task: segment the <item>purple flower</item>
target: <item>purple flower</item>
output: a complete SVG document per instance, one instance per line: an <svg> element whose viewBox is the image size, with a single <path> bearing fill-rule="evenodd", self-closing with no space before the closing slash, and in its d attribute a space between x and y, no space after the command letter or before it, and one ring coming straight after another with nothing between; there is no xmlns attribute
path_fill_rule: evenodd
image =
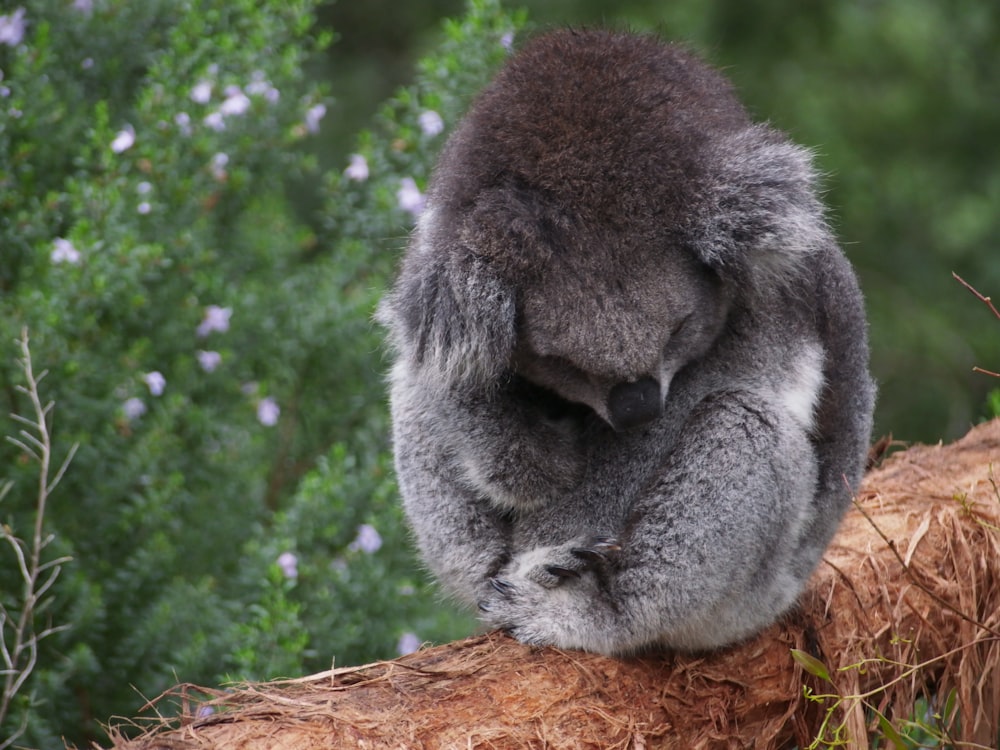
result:
<svg viewBox="0 0 1000 750"><path fill-rule="evenodd" d="M400 180L400 187L396 195L398 204L401 209L416 217L423 211L425 204L425 198L419 189L414 179L410 177L405 177Z"/></svg>
<svg viewBox="0 0 1000 750"><path fill-rule="evenodd" d="M133 397L126 400L122 406L125 417L130 421L134 421L143 415L147 410L145 403L139 398Z"/></svg>
<svg viewBox="0 0 1000 750"><path fill-rule="evenodd" d="M262 96L270 103L276 103L280 97L280 92L268 81L264 72L259 70L253 72L251 83L247 85L245 89L248 94L256 96Z"/></svg>
<svg viewBox="0 0 1000 750"><path fill-rule="evenodd" d="M436 111L430 110L426 110L419 115L418 122L420 127L425 136L432 137L440 134L444 129L444 122L440 115Z"/></svg>
<svg viewBox="0 0 1000 750"><path fill-rule="evenodd" d="M165 377L158 371L153 371L144 375L143 379L149 390L152 395L157 397L163 394L166 383Z"/></svg>
<svg viewBox="0 0 1000 750"><path fill-rule="evenodd" d="M500 43L506 50L511 51L513 47L514 35L513 31L508 31L503 34L500 39Z"/></svg>
<svg viewBox="0 0 1000 750"><path fill-rule="evenodd" d="M197 359L199 364L204 371L210 373L214 371L221 363L222 355L215 351L209 351L199 350L196 354Z"/></svg>
<svg viewBox="0 0 1000 750"><path fill-rule="evenodd" d="M267 79L265 71L259 70L254 70L251 76L251 83L246 86L246 91L251 94L258 95L265 93L270 84Z"/></svg>
<svg viewBox="0 0 1000 750"><path fill-rule="evenodd" d="M146 196L152 192L153 186L147 181L142 181L137 184L136 189L137 193L141 196ZM144 200L137 205L137 212L142 215L150 214L151 209L151 205L148 201Z"/></svg>
<svg viewBox="0 0 1000 750"><path fill-rule="evenodd" d="M280 414L280 408L275 400L270 397L265 397L258 402L257 409L257 417L259 422L266 426L274 426L278 421Z"/></svg>
<svg viewBox="0 0 1000 750"><path fill-rule="evenodd" d="M190 93L190 97L195 103L204 104L210 101L212 93L212 84L207 81L201 81L192 88Z"/></svg>
<svg viewBox="0 0 1000 750"><path fill-rule="evenodd" d="M136 137L134 129L130 124L126 124L124 128L117 134L110 145L111 149L114 153L121 153L132 147L135 143Z"/></svg>
<svg viewBox="0 0 1000 750"><path fill-rule="evenodd" d="M187 113L182 111L176 114L174 118L174 121L183 135L188 136L192 134L191 119Z"/></svg>
<svg viewBox="0 0 1000 750"><path fill-rule="evenodd" d="M277 559L277 563L282 572L283 576L287 579L294 580L298 577L297 564L297 557L294 553L285 551Z"/></svg>
<svg viewBox="0 0 1000 750"><path fill-rule="evenodd" d="M352 154L350 157L350 162L344 173L349 179L357 181L365 181L369 176L369 168L366 160L364 156L360 154Z"/></svg>
<svg viewBox="0 0 1000 750"><path fill-rule="evenodd" d="M92 11L93 7L93 0L74 0L73 5L74 9L83 13L88 14Z"/></svg>
<svg viewBox="0 0 1000 750"><path fill-rule="evenodd" d="M226 153L218 152L212 158L210 168L215 179L221 182L227 178L227 173L225 168L229 161L229 157Z"/></svg>
<svg viewBox="0 0 1000 750"><path fill-rule="evenodd" d="M305 116L305 124L306 128L310 133L314 133L318 132L320 122L326 114L327 109L325 105L321 103L313 106L308 109Z"/></svg>
<svg viewBox="0 0 1000 750"><path fill-rule="evenodd" d="M53 249L50 255L51 262L55 264L66 263L75 265L80 263L81 255L70 240L62 238L56 238L53 243Z"/></svg>
<svg viewBox="0 0 1000 750"><path fill-rule="evenodd" d="M357 535L354 541L349 544L348 548L353 551L361 551L368 554L372 554L378 551L382 545L382 538L376 529L372 526L368 524L361 524L357 530Z"/></svg>
<svg viewBox="0 0 1000 750"><path fill-rule="evenodd" d="M19 8L12 13L4 15L0 15L0 44L5 44L9 46L17 46L22 40L25 33L24 8Z"/></svg>
<svg viewBox="0 0 1000 750"><path fill-rule="evenodd" d="M202 338L206 337L213 332L226 332L229 328L232 309L228 307L224 308L216 305L209 305L205 310L204 318L197 328L197 335Z"/></svg>
<svg viewBox="0 0 1000 750"><path fill-rule="evenodd" d="M217 132L222 132L226 128L223 115L221 112L217 111L209 114L203 119L204 124L211 129Z"/></svg>
<svg viewBox="0 0 1000 750"><path fill-rule="evenodd" d="M244 114L251 106L251 102L248 96L246 96L238 86L231 86L226 89L226 98L220 106L219 111L223 116L240 115Z"/></svg>
<svg viewBox="0 0 1000 750"><path fill-rule="evenodd" d="M397 653L401 656L416 652L421 647L422 643L418 636L410 631L402 634L397 643Z"/></svg>

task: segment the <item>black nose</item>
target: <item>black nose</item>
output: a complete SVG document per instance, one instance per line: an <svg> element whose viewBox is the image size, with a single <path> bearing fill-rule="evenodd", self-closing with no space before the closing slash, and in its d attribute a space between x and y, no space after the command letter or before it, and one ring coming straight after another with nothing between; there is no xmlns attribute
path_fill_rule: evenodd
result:
<svg viewBox="0 0 1000 750"><path fill-rule="evenodd" d="M607 403L612 425L617 430L626 430L650 422L662 413L662 404L659 383L648 376L635 382L621 383L613 387L609 394Z"/></svg>

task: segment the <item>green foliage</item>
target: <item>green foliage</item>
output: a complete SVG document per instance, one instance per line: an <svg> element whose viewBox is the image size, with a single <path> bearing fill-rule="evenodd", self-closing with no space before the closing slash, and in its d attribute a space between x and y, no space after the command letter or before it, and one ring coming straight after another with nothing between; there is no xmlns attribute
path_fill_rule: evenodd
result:
<svg viewBox="0 0 1000 750"><path fill-rule="evenodd" d="M257 678L319 671L335 664L371 661L395 654L395 647L433 633L438 639L451 639L468 633L471 623L426 603L434 597L410 551L403 515L398 502L388 455L353 456L344 444L338 444L303 481L287 509L277 513L267 536L253 543L253 559L272 562L268 576L254 570L246 581L252 586L264 582L262 599L273 601L258 612L263 621L277 616L283 625L276 639L274 629L254 623L247 627L234 663L233 674ZM299 633L308 633L308 639L301 639Z"/></svg>
<svg viewBox="0 0 1000 750"><path fill-rule="evenodd" d="M316 0L157 0L153 2L37 0L25 7L25 36L16 44L0 44L0 336L8 355L0 356L0 412L21 410L12 340L23 326L31 330L34 361L50 371L46 393L58 404L61 440L81 447L48 511L55 553L73 556L56 589L50 616L73 627L47 638L18 708L29 713L25 744L49 748L101 738L98 721L131 713L177 681L264 678L394 656L401 642L450 639L471 626L435 601L413 556L397 504L388 450L380 335L370 318L413 216L400 200L418 201L442 137L419 118L432 109L448 123L506 52L500 38L518 25L491 0L475 0L465 20L447 25L442 49L421 64L419 80L390 101L357 143L357 170L321 172L309 152L327 100L301 73L328 39L312 29ZM31 526L36 475L19 449L0 446L0 465L13 485L0 510L14 534ZM0 566L0 604L18 611L16 574L5 559ZM320 211L303 218L288 187L314 185ZM14 732L23 716L16 715L0 733Z"/></svg>

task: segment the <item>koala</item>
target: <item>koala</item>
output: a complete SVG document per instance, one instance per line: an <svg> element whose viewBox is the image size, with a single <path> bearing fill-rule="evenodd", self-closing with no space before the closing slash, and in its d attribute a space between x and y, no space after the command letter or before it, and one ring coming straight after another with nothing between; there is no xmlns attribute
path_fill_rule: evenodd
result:
<svg viewBox="0 0 1000 750"><path fill-rule="evenodd" d="M790 609L821 558L860 480L871 430L875 387L869 374L866 319L857 279L825 221L809 153L772 128L752 121L724 77L683 48L646 35L600 30L558 30L539 35L510 58L448 138L429 184L427 201L377 318L387 329L394 360L389 378L395 462L404 507L422 558L445 592L523 642L617 655L658 647L689 651L714 649L752 636Z"/></svg>

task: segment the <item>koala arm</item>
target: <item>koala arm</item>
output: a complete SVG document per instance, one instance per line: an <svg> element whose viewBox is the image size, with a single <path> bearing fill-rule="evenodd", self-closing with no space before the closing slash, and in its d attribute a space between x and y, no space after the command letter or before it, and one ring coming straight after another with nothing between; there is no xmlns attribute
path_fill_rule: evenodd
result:
<svg viewBox="0 0 1000 750"><path fill-rule="evenodd" d="M803 568L795 557L796 543L814 512L816 460L806 431L784 404L763 402L756 392L720 391L698 402L685 422L680 439L633 502L624 526L615 532L617 550L611 555L594 554L593 540L579 539L559 547L530 550L512 561L498 578L494 593L481 606L488 624L506 628L522 641L613 654L629 652L654 643L685 649L713 648L749 635L769 623L792 604L813 565ZM575 568L578 573L552 576L550 571Z"/></svg>
<svg viewBox="0 0 1000 750"><path fill-rule="evenodd" d="M623 571L615 578L619 596L627 600L631 620L638 620L636 646L649 638L684 648L709 648L746 637L770 623L793 603L816 561L810 559L804 568L796 554L802 537L816 513L817 465L810 439L798 420L788 413L784 404L761 402L757 393L737 392L715 393L697 406L686 423L686 438L671 451L655 484L633 506L634 527L623 541Z"/></svg>
<svg viewBox="0 0 1000 750"><path fill-rule="evenodd" d="M489 581L509 560L510 523L466 479L449 422L440 418L441 396L439 389L425 387L410 373L398 369L394 376L392 390L393 434L396 469L404 506L424 562L447 593L466 606L474 606L489 588Z"/></svg>

